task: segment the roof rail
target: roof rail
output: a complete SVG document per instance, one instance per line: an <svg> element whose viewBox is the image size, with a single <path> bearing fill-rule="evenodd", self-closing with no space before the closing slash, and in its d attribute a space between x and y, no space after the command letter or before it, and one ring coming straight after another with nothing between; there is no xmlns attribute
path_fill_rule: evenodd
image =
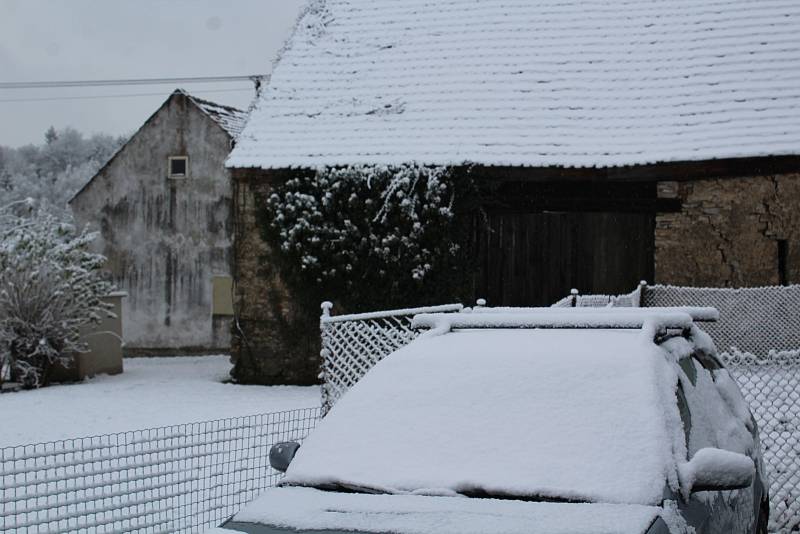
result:
<svg viewBox="0 0 800 534"><path fill-rule="evenodd" d="M590 315L592 316L604 314L610 317L620 315L639 314L649 316L661 316L665 314L678 313L688 314L696 322L714 322L719 320L719 311L713 307L685 306L687 307L571 307L567 308L555 307L486 307L466 308L462 311L466 313L495 314L519 314L541 316L563 315L574 316Z"/></svg>
<svg viewBox="0 0 800 534"><path fill-rule="evenodd" d="M446 333L456 329L509 328L566 329L643 329L648 331L655 337L669 330L688 331L693 326L695 318L706 321L716 320L719 315L715 308L605 308L561 309L543 308L511 309L507 308L502 311L485 309L478 311L466 311L459 313L425 313L414 316L411 328L428 328L430 335Z"/></svg>

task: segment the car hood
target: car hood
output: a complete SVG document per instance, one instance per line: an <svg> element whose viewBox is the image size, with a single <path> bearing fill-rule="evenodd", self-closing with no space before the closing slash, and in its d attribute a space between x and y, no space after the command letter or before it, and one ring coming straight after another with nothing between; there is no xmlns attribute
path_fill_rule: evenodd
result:
<svg viewBox="0 0 800 534"><path fill-rule="evenodd" d="M510 534L644 534L662 510L654 506L610 504L534 502L443 496L415 495L377 495L331 492L299 487L277 487L268 490L231 519L226 528L259 534L308 531L416 534L440 533L465 534L484 534L494 532Z"/></svg>

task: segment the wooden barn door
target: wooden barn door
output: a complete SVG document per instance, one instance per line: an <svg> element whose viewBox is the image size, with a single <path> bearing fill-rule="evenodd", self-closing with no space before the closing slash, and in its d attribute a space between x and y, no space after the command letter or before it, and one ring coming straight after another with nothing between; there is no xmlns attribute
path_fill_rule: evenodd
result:
<svg viewBox="0 0 800 534"><path fill-rule="evenodd" d="M548 306L568 294L571 288L577 288L584 294L620 294L632 291L640 280L653 279L654 215L650 213L599 212L545 212L535 213L491 213L477 224L476 240L479 268L475 286L477 296L485 296L491 306Z"/></svg>

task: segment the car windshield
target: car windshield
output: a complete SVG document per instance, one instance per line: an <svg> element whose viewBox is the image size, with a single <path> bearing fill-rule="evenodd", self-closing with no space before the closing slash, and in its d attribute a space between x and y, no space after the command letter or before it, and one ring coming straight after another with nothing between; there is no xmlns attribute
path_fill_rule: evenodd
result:
<svg viewBox="0 0 800 534"><path fill-rule="evenodd" d="M663 353L636 330L463 330L461 331L420 339L383 360L345 395L304 443L288 470L285 484L392 493L453 494L527 499L655 504L661 500L670 463L672 440L667 429L663 398L668 392L674 402L674 390L664 387L669 375Z"/></svg>

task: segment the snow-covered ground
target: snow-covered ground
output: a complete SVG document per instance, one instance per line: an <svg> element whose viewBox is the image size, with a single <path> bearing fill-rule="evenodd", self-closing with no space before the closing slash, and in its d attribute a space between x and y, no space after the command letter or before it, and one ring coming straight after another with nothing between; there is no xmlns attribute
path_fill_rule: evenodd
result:
<svg viewBox="0 0 800 534"><path fill-rule="evenodd" d="M225 383L231 366L227 355L217 356L125 359L123 374L114 376L101 376L78 384L64 385L0 395L0 411L3 421L0 432L0 447L110 433L168 425L319 406L319 387L273 386L244 386Z"/></svg>

